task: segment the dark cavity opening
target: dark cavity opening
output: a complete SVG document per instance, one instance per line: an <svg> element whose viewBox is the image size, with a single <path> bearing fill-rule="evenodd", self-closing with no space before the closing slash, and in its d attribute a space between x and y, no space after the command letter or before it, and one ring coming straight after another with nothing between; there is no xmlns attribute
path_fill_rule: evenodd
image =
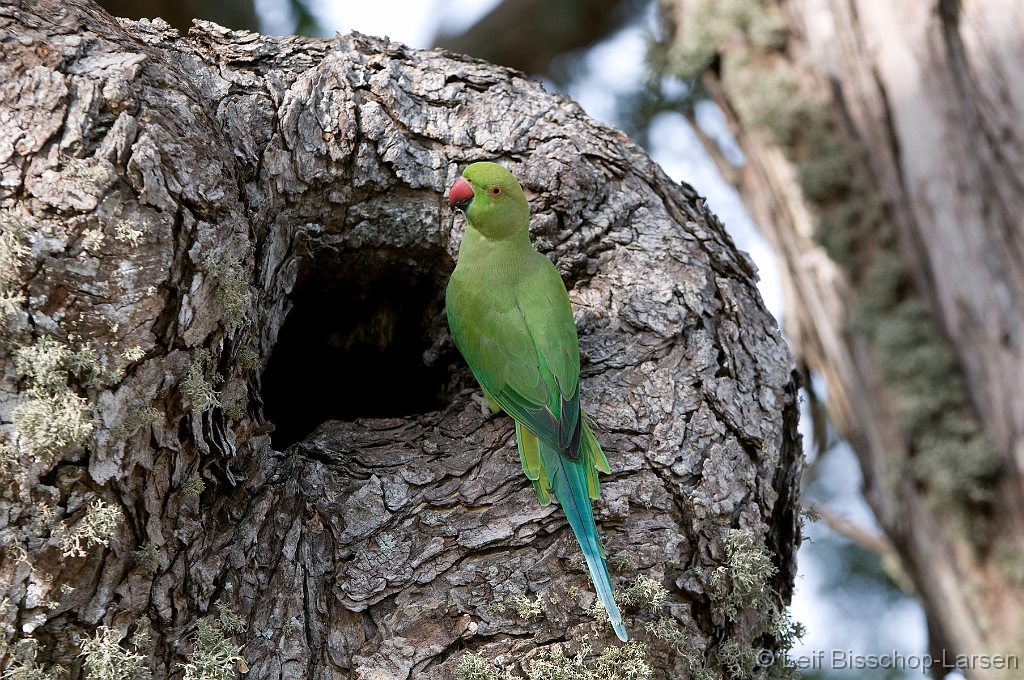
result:
<svg viewBox="0 0 1024 680"><path fill-rule="evenodd" d="M270 438L277 451L303 439L324 421L407 416L443 408L453 393L452 377L459 372L460 362L457 351L446 337L446 322L443 314L444 290L452 264L446 253L440 252L425 264L398 253L377 252L322 255L300 278L290 300L292 304L262 377L261 392L266 418L276 426Z"/></svg>

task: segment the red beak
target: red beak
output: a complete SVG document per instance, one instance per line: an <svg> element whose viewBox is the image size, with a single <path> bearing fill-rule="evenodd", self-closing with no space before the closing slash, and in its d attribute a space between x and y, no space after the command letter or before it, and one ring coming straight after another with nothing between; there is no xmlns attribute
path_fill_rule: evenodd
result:
<svg viewBox="0 0 1024 680"><path fill-rule="evenodd" d="M474 197L474 193L472 188L468 181L461 176L453 185L449 194L449 203L450 207L465 210Z"/></svg>

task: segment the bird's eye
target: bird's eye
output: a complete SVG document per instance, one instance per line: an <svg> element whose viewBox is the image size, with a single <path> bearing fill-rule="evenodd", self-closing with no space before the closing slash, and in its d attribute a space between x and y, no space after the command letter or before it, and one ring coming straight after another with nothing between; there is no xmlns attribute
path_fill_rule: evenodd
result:
<svg viewBox="0 0 1024 680"><path fill-rule="evenodd" d="M497 197L502 194L502 190L500 186L495 185L490 188L489 192L493 197Z"/></svg>

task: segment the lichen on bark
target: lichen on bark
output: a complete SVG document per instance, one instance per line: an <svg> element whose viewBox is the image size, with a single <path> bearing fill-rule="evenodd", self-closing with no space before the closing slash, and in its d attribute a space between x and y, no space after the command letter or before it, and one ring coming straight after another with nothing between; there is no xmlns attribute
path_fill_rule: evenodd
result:
<svg viewBox="0 0 1024 680"><path fill-rule="evenodd" d="M443 193L468 161L496 159L514 170L530 194L534 233L567 282L580 334L584 404L596 419L612 466L594 510L609 554L632 554L615 577L622 586L660 582L667 599L625 610L656 678L683 671L697 658L719 673L722 646L777 649L782 638L773 622L791 595L799 537L796 500L801 459L792 358L756 292L756 273L691 187L676 185L623 134L589 120L576 104L515 72L439 51L423 52L355 33L327 41L265 37L199 22L186 38L159 21L114 21L86 1L73 0L58 8L26 1L0 7L5 85L1 93L0 206L20 219L17 274L0 291L14 308L5 317L0 412L4 433L21 446L10 416L30 388L11 357L41 341L83 343L107 372L99 383L69 375L64 387L88 403L95 435L42 461L12 446L22 464L4 484L1 577L10 646L30 635L42 642L38 662L83 674L78 644L105 625L124 640L142 638L154 678L179 676L214 632L241 649L250 677L450 677L466 649L521 670L588 634L596 662L617 657L609 628L586 612L595 598L572 535L556 506L541 507L519 467L511 420L485 417L472 398L472 380L447 334L442 297L464 223L447 208ZM730 617L715 615L710 576L728 561L728 530L743 531L772 561L765 598ZM93 546L84 557L62 557L53 526L101 502L124 513L107 546ZM225 606L245 625L222 625ZM314 433L300 418L319 413ZM672 629L671 642L650 632Z"/></svg>

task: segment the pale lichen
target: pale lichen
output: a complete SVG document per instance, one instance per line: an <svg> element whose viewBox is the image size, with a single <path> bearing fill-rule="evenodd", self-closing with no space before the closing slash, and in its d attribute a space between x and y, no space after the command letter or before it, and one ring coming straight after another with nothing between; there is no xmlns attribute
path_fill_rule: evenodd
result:
<svg viewBox="0 0 1024 680"><path fill-rule="evenodd" d="M100 626L96 631L95 637L87 637L82 641L80 656L84 657L83 665L86 671L86 680L141 680L151 678L151 673L148 667L148 657L138 654L134 654L120 645L121 633L115 628Z"/></svg>
<svg viewBox="0 0 1024 680"><path fill-rule="evenodd" d="M152 543L147 543L142 547L132 552L132 561L146 572L155 572L159 569L161 562L159 551L156 545Z"/></svg>
<svg viewBox="0 0 1024 680"><path fill-rule="evenodd" d="M37 396L18 405L12 412L12 420L19 434L19 442L26 452L36 455L55 452L76 445L83 445L90 441L94 430L94 424L90 415L88 400L69 391L63 391L56 394Z"/></svg>
<svg viewBox="0 0 1024 680"><path fill-rule="evenodd" d="M238 351L236 358L238 364L243 370L254 371L261 370L262 366L259 354L252 346L247 344L242 346Z"/></svg>
<svg viewBox="0 0 1024 680"><path fill-rule="evenodd" d="M542 612L540 604L540 599L532 600L522 594L517 593L510 596L505 600L508 605L521 619L530 620L541 616Z"/></svg>
<svg viewBox="0 0 1024 680"><path fill-rule="evenodd" d="M187 498L196 498L200 497L206 486L199 474L194 474L187 479L181 486L181 494Z"/></svg>
<svg viewBox="0 0 1024 680"><path fill-rule="evenodd" d="M60 526L56 532L63 557L84 557L88 554L87 549L97 545L109 547L111 541L124 519L123 511L117 506L108 506L103 500L96 500L89 507L83 518L72 527L65 525Z"/></svg>
<svg viewBox="0 0 1024 680"><path fill-rule="evenodd" d="M610 556L607 561L608 566L614 571L619 572L624 572L635 571L639 566L637 559L630 551L622 550Z"/></svg>
<svg viewBox="0 0 1024 680"><path fill-rule="evenodd" d="M592 649L585 639L579 642L577 653L572 656L566 656L562 646L556 644L548 651L539 653L536 658L526 664L527 677L531 680L650 680L655 673L647 658L647 648L645 644L634 640L624 644L605 647L601 654L595 659L588 661Z"/></svg>
<svg viewBox="0 0 1024 680"><path fill-rule="evenodd" d="M752 646L740 644L732 640L727 640L720 645L716 657L728 673L728 677L743 680L754 677L754 672L758 670L759 650Z"/></svg>
<svg viewBox="0 0 1024 680"><path fill-rule="evenodd" d="M58 665L45 670L35 659L38 647L37 641L31 638L20 640L12 658L11 663L2 675L2 680L59 680L67 674L67 670Z"/></svg>
<svg viewBox="0 0 1024 680"><path fill-rule="evenodd" d="M292 617L286 622L282 628L282 633L285 638L289 638L302 630L302 625L296 617Z"/></svg>
<svg viewBox="0 0 1024 680"><path fill-rule="evenodd" d="M771 560L771 553L763 546L757 543L755 536L749 532L730 528L723 540L726 552L726 564L718 567L710 573L708 593L713 603L713 610L730 620L735 619L740 609L749 608L765 610L770 608L767 598L771 592L767 581L778 572Z"/></svg>
<svg viewBox="0 0 1024 680"><path fill-rule="evenodd" d="M229 641L220 629L214 627L201 619L197 625L197 630L192 642L192 651L188 654L186 663L178 665L184 670L183 680L234 680L237 666L244 664L240 648Z"/></svg>
<svg viewBox="0 0 1024 680"><path fill-rule="evenodd" d="M110 432L112 438L116 440L122 440L134 433L144 426L161 422L163 415L160 411L153 407L148 405L144 405L130 410L116 421Z"/></svg>
<svg viewBox="0 0 1024 680"><path fill-rule="evenodd" d="M18 270L25 265L31 249L24 241L26 229L20 218L14 213L8 210L0 210L0 324L4 323L5 319L19 311L26 298L19 286Z"/></svg>
<svg viewBox="0 0 1024 680"><path fill-rule="evenodd" d="M217 605L219 612L219 621L221 629L228 635L240 634L245 632L247 628L247 624L244 618L236 613L230 604L218 600L215 604Z"/></svg>
<svg viewBox="0 0 1024 680"><path fill-rule="evenodd" d="M214 250L205 252L202 259L202 267L212 278L216 287L218 300L226 313L228 322L239 324L243 318L243 313L251 298L249 285L243 276L243 270L239 261L229 254Z"/></svg>
<svg viewBox="0 0 1024 680"><path fill-rule="evenodd" d="M647 610L651 612L656 612L665 606L669 594L666 588L657 580L642 574L638 574L633 584L617 593L616 600L620 605L640 610Z"/></svg>
<svg viewBox="0 0 1024 680"><path fill-rule="evenodd" d="M122 219L116 224L115 237L118 241L128 243L133 247L137 247L143 238L149 230L148 224L142 223L138 223L126 219Z"/></svg>
<svg viewBox="0 0 1024 680"><path fill-rule="evenodd" d="M492 666L486 658L482 656L471 652L467 652L460 659L456 672L456 680L499 680L500 676L496 669Z"/></svg>
<svg viewBox="0 0 1024 680"><path fill-rule="evenodd" d="M180 384L181 391L190 400L194 410L201 413L220 406L219 395L215 388L223 381L223 376L213 371L208 377L205 367L206 362L210 360L210 352L203 347L193 352L190 368L185 378Z"/></svg>
<svg viewBox="0 0 1024 680"><path fill-rule="evenodd" d="M15 370L24 377L28 399L12 409L12 419L19 434L19 442L24 450L34 455L55 453L70 446L85 444L91 439L95 426L89 410L89 401L72 390L69 381L73 379L83 386L99 387L102 370L94 351L86 345L74 347L45 336L38 339L34 345L17 348L13 353Z"/></svg>

